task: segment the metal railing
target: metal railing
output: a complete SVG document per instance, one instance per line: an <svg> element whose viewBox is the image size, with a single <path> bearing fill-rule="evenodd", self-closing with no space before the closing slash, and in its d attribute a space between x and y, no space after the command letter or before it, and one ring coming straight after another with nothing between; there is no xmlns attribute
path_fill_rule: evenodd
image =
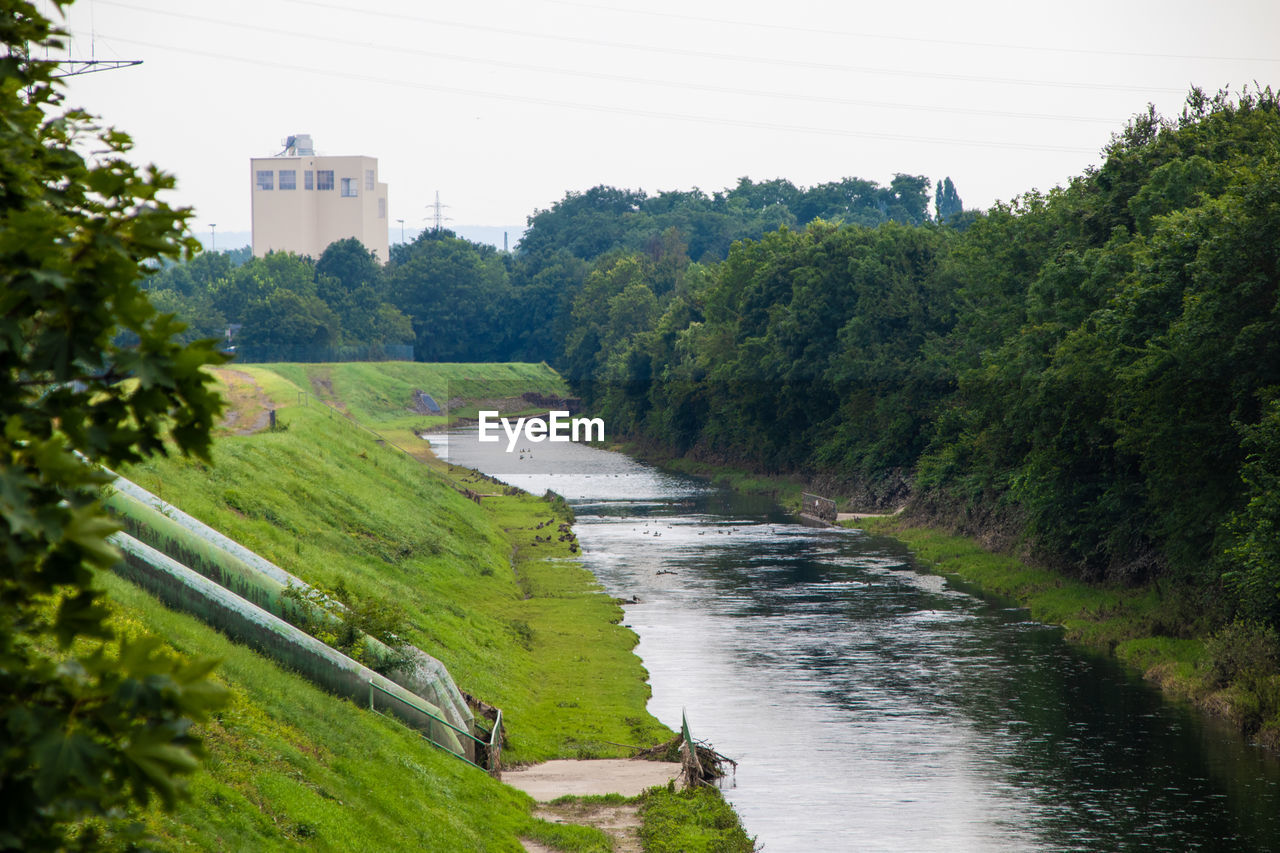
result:
<svg viewBox="0 0 1280 853"><path fill-rule="evenodd" d="M802 493L801 513L833 525L837 519L837 510L835 501L824 497L808 493Z"/></svg>
<svg viewBox="0 0 1280 853"><path fill-rule="evenodd" d="M469 759L465 754L460 754L439 743L431 737L429 732L418 730L419 734L435 746L457 757L470 765L496 776L501 771L501 742L502 710L497 708L496 718L487 741L482 739L442 718L436 714L389 691L371 680L369 684L369 706L372 711L381 713L375 706L375 690L413 709L434 721L448 728L458 735L469 740L474 744L476 757L485 759L488 766Z"/></svg>

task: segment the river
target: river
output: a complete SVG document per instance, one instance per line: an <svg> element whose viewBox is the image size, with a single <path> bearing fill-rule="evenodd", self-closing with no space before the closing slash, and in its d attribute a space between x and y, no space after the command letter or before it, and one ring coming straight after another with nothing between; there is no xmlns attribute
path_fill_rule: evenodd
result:
<svg viewBox="0 0 1280 853"><path fill-rule="evenodd" d="M1109 659L1069 646L1057 628L1030 621L1023 610L990 602L916 567L902 543L856 531L802 527L768 501L745 498L635 462L623 455L574 444L540 444L522 458L458 432L431 438L440 455L536 493L552 489L572 502L585 562L610 594L630 600L624 622L640 636L637 650L651 676L651 713L676 730L685 712L694 735L740 763L724 792L766 853L833 851L1104 851L1280 850L1280 764L1222 725L1171 702Z"/></svg>

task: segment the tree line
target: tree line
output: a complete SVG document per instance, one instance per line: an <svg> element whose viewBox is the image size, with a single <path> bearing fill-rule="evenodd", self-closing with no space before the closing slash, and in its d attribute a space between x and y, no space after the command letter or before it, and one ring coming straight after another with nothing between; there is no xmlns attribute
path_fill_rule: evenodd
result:
<svg viewBox="0 0 1280 853"><path fill-rule="evenodd" d="M1268 89L1235 96L1192 91L1179 117L1140 113L1106 146L1103 163L1049 193L1032 192L982 213L925 222L837 223L819 220L734 243L722 262L685 262L686 233L667 234L658 249L600 254L570 304L558 364L618 429L678 453L815 478L863 502L890 506L910 497L915 508L966 530L1020 542L1045 561L1081 578L1123 582L1178 580L1189 627L1238 616L1280 625L1280 192L1280 111L1275 94Z"/></svg>
<svg viewBox="0 0 1280 853"><path fill-rule="evenodd" d="M336 243L316 262L271 255L185 290L262 335L350 328L361 339L413 340L417 359L549 361L578 387L616 431L673 451L777 473L798 473L868 505L894 505L910 497L916 509L968 530L1022 542L1043 560L1082 578L1123 582L1175 579L1195 592L1188 612L1280 624L1280 328L1277 328L1280 118L1269 88L1234 96L1193 90L1180 116L1138 115L1105 147L1103 163L1049 193L1031 192L982 212L964 210L951 180L898 174L887 186L855 178L800 189L786 180L752 181L709 195L698 190L657 194L599 186L536 212L515 253L461 240L445 230L393 248L390 263L380 268L358 244ZM215 255L154 276L151 288L163 295L198 264L222 264ZM266 275L295 296L271 298Z"/></svg>
<svg viewBox="0 0 1280 853"><path fill-rule="evenodd" d="M929 183L923 176L897 175L887 187L853 177L804 189L780 179L757 184L743 177L735 188L709 195L699 190L655 194L603 186L567 195L549 209L536 212L517 252L510 254L460 238L448 230L425 231L412 243L395 245L385 267L354 238L335 242L317 259L277 251L256 259L244 251L205 253L186 263L165 265L143 283L154 305L180 316L188 326L184 339L228 338L243 352L413 344L417 361L552 361L560 357L571 301L582 288L594 260L601 254L632 251L652 255L675 252L710 264L724 259L735 240L760 237L781 227L798 227L819 218L875 225L889 220L916 224L928 220ZM959 199L951 188L953 212L959 214Z"/></svg>

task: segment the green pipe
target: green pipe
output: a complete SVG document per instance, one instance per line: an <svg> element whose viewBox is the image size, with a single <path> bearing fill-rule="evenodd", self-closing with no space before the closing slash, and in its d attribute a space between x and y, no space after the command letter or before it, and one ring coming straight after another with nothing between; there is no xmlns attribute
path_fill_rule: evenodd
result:
<svg viewBox="0 0 1280 853"><path fill-rule="evenodd" d="M110 539L124 556L114 571L160 598L167 605L191 614L337 694L360 701L368 694L373 708L390 712L426 734L434 743L470 761L475 752L469 741L464 745L450 725L445 724L443 711L392 681L316 639L297 628L128 534L116 533ZM374 703L370 685L377 686L381 701Z"/></svg>
<svg viewBox="0 0 1280 853"><path fill-rule="evenodd" d="M341 616L306 601L314 588L252 551L125 478L118 476L104 497L104 503L119 517L129 534L265 610L288 621L315 621L336 626L344 625ZM475 718L444 664L416 647L407 644L403 649L392 649L376 639L362 634L363 647L375 661L404 664L393 672L393 680L442 710L451 723L470 731ZM289 587L298 590L298 596L283 595ZM339 611L346 609L338 602L332 602Z"/></svg>

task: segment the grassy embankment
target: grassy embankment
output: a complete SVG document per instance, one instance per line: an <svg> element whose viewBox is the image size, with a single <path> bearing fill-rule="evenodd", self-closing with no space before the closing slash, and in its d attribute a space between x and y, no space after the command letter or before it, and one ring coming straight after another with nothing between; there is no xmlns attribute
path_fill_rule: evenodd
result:
<svg viewBox="0 0 1280 853"><path fill-rule="evenodd" d="M404 637L443 660L462 689L503 709L508 733L506 762L629 754L615 743L649 745L671 736L645 709L649 691L630 631L619 626L622 610L569 555L569 543L557 541L551 504L526 494L484 499L479 506L458 492L472 478L439 463L424 464L386 445L330 406L299 403L316 376L348 413L371 421L387 438L409 448L425 417L404 413L413 386L429 392L453 370L480 381L528 380L535 390L557 390L558 377L543 367L403 365L241 367L278 406L281 430L218 437L212 466L174 457L131 467L126 475L305 580L398 621ZM232 705L203 730L213 757L193 785L194 796L172 816L152 815L153 828L169 845L216 849L275 849L301 845L323 849L518 850L517 836L533 837L569 850L608 849L605 837L594 829L553 825L530 818L528 798L432 747L403 726L326 694L188 617L168 611L124 582L106 577L123 622L164 636L178 652L224 658L217 676L233 693ZM489 483L476 491L500 491Z"/></svg>
<svg viewBox="0 0 1280 853"><path fill-rule="evenodd" d="M982 592L1013 601L1027 608L1034 620L1064 626L1066 639L1112 654L1177 699L1190 701L1208 712L1231 719L1248 735L1271 748L1280 747L1280 678L1271 671L1267 659L1275 650L1260 647L1269 642L1246 626L1232 625L1208 636L1188 626L1188 603L1176 588L1158 584L1129 587L1088 584L1044 568L1030 566L1012 556L990 552L971 539L912 524L900 518L886 517L843 522L848 526L894 537L906 543L921 564L939 573L955 577Z"/></svg>
<svg viewBox="0 0 1280 853"><path fill-rule="evenodd" d="M550 804L547 811L564 820L576 823L618 819L610 810L620 807L635 808L641 822L638 833L645 853L754 853L756 843L745 834L733 809L714 788L676 789L674 785L649 789L637 797L627 798L617 794L576 797L561 797Z"/></svg>
<svg viewBox="0 0 1280 853"><path fill-rule="evenodd" d="M372 426L398 444L413 437L415 431L445 426L446 416L415 413L410 408L414 391L423 391L444 408L452 398L458 405L448 408L449 419L475 418L479 401L486 401L484 408L492 408L525 392L534 392L550 396L568 394L568 388L559 375L543 364L489 364L451 363L427 365L405 362L351 363L329 365L294 364L272 365L270 369L320 400L333 405L362 424ZM536 407L502 406L511 413L537 411Z"/></svg>
<svg viewBox="0 0 1280 853"><path fill-rule="evenodd" d="M566 850L609 851L604 833L585 827L551 824L531 818L529 798L441 751L398 722L332 696L195 619L160 607L147 593L112 575L102 579L113 600L114 622L126 631L156 633L179 654L220 659L214 679L230 690L230 703L211 721L198 727L210 755L189 784L190 796L170 815L151 810L144 818L161 849L226 850L521 850L517 837L534 838Z"/></svg>

